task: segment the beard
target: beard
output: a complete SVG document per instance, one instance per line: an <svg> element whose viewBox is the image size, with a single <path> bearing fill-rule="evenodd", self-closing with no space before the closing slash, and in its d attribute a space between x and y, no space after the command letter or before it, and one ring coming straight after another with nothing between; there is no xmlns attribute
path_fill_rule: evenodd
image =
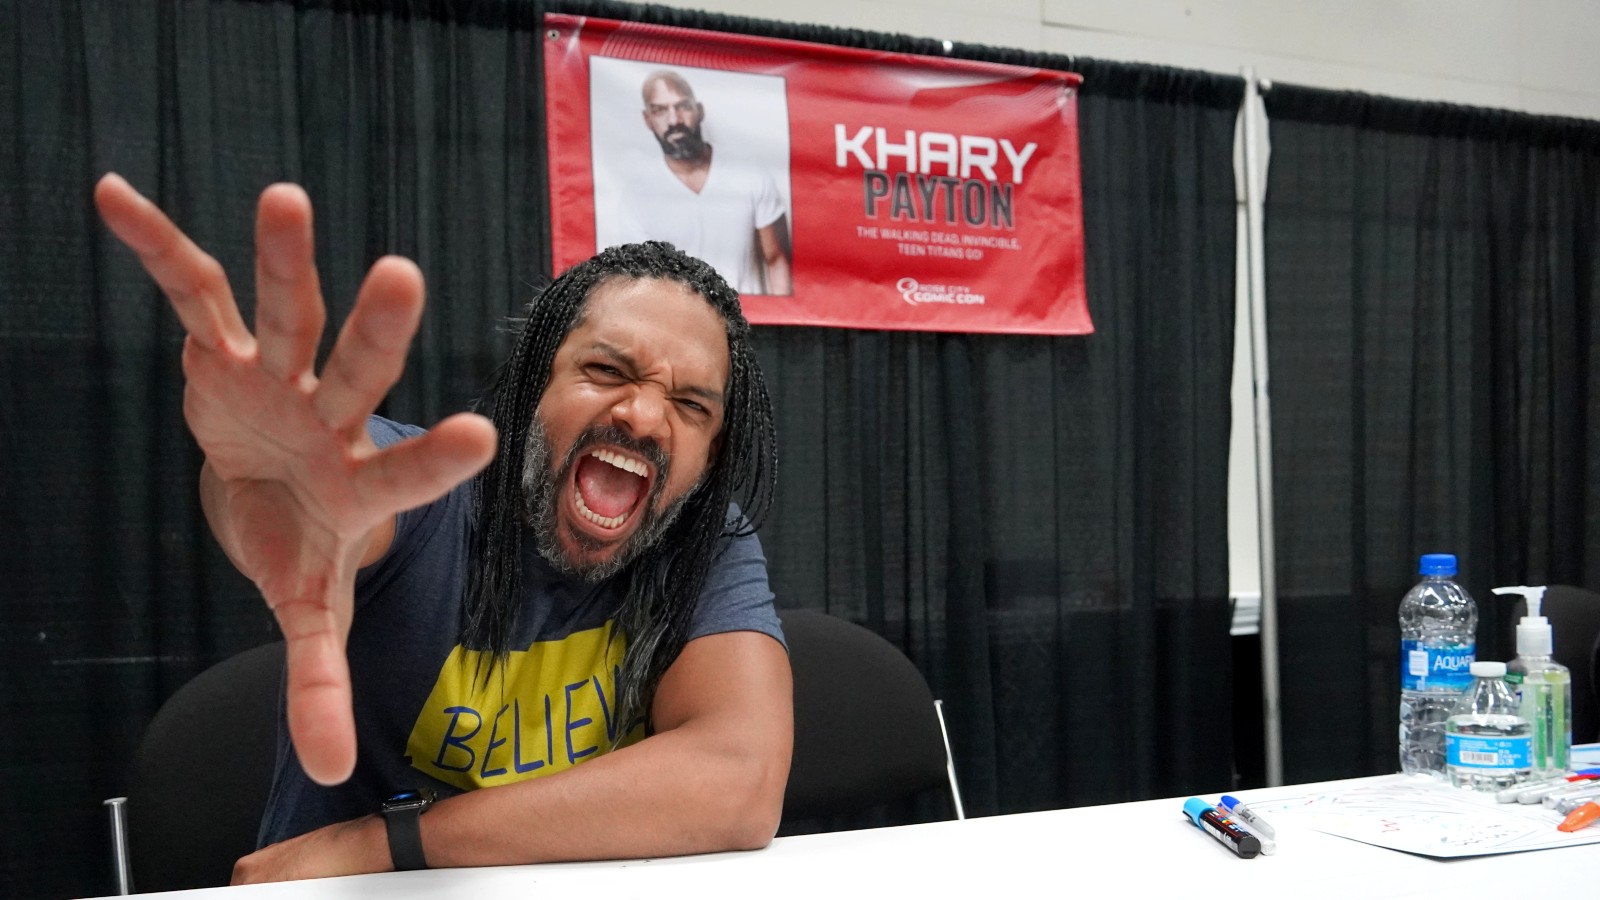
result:
<svg viewBox="0 0 1600 900"><path fill-rule="evenodd" d="M530 424L522 480L525 524L532 532L538 552L559 572L593 585L614 576L646 550L659 542L703 481L704 476L679 497L663 506L661 499L670 466L670 459L653 440L637 441L615 426L592 427L579 435L558 467L552 464L549 436L536 415ZM633 533L606 559L591 561L573 558L561 543L558 507L561 486L571 481L572 470L585 450L602 443L617 446L648 460L658 474L648 496L636 514L641 518ZM606 545L575 529L570 536L580 548L593 552Z"/></svg>
<svg viewBox="0 0 1600 900"><path fill-rule="evenodd" d="M704 156L708 145L704 142L699 124L692 127L680 124L671 126L656 136L663 152L667 157L678 160L694 160Z"/></svg>

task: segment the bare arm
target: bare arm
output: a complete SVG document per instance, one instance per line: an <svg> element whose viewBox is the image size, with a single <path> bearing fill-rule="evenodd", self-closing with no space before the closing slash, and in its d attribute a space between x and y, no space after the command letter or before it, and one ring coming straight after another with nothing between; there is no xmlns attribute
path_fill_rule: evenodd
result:
<svg viewBox="0 0 1600 900"><path fill-rule="evenodd" d="M789 242L786 216L781 216L770 225L757 229L761 253L766 264L768 293L772 295L788 295L793 293L792 269L788 249Z"/></svg>
<svg viewBox="0 0 1600 900"><path fill-rule="evenodd" d="M764 847L777 829L792 752L792 677L785 649L770 637L750 631L705 636L689 643L662 680L653 708L657 731L645 740L551 776L474 791L439 802L420 819L425 853L430 865L437 867L519 864L545 861L645 857ZM235 883L385 871L391 866L384 823L376 815L330 826L264 849L240 861L235 871Z"/></svg>
<svg viewBox="0 0 1600 900"><path fill-rule="evenodd" d="M326 316L313 256L310 201L293 185L271 185L261 196L256 219L256 331L246 326L222 268L124 180L108 174L95 186L95 201L106 224L132 250L166 295L187 332L183 353L185 419L205 455L201 492L207 519L232 562L257 585L286 639L288 723L300 760L310 776L324 784L345 780L355 764L355 737L345 645L352 612L355 571L386 546L396 512L434 500L487 464L493 453L494 429L484 418L466 414L448 418L423 436L378 451L365 431L366 418L398 378L422 311L422 274L407 260L389 256L372 266L320 376L312 368Z"/></svg>

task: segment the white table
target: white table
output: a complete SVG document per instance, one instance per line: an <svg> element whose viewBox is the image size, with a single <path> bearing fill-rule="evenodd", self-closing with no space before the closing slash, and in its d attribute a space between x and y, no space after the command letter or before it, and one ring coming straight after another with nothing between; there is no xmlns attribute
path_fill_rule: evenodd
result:
<svg viewBox="0 0 1600 900"><path fill-rule="evenodd" d="M1223 895L1239 898L1298 897L1484 897L1593 896L1600 879L1600 844L1444 861L1398 852L1276 821L1279 847L1275 856L1241 860L1182 816L1180 798L777 839L767 850L673 858L393 873L167 894L192 900L407 900L411 898L640 898L644 900L705 900L720 897L890 898L1107 896L1116 897ZM1236 792L1242 801L1284 792L1279 788ZM1304 787L1308 790L1376 781L1354 779Z"/></svg>

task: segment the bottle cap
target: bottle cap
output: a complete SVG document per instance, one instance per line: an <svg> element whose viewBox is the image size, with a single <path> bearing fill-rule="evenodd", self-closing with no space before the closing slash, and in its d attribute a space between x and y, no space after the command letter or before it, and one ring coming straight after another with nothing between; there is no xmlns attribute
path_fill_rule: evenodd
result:
<svg viewBox="0 0 1600 900"><path fill-rule="evenodd" d="M1473 661L1470 666L1470 674L1474 677L1503 678L1506 673L1506 666L1505 662L1489 661Z"/></svg>
<svg viewBox="0 0 1600 900"><path fill-rule="evenodd" d="M1546 590L1545 586L1506 586L1492 589L1495 594L1521 594L1526 600L1527 612L1516 627L1516 647L1519 656L1550 656L1553 650L1552 630L1548 619L1540 614L1542 601Z"/></svg>
<svg viewBox="0 0 1600 900"><path fill-rule="evenodd" d="M1455 554L1443 553L1422 554L1419 563L1419 574L1452 576L1458 573L1457 560Z"/></svg>

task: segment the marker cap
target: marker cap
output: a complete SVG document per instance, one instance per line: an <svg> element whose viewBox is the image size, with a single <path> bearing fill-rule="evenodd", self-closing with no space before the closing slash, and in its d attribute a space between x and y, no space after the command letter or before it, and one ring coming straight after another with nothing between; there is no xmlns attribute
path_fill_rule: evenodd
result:
<svg viewBox="0 0 1600 900"><path fill-rule="evenodd" d="M1568 832L1573 832L1583 829L1600 817L1600 803L1589 802L1569 813L1563 821L1557 826L1559 831Z"/></svg>
<svg viewBox="0 0 1600 900"><path fill-rule="evenodd" d="M1189 798L1184 805L1184 813L1189 817L1196 827L1200 827L1200 818L1203 813L1213 806L1200 798Z"/></svg>

